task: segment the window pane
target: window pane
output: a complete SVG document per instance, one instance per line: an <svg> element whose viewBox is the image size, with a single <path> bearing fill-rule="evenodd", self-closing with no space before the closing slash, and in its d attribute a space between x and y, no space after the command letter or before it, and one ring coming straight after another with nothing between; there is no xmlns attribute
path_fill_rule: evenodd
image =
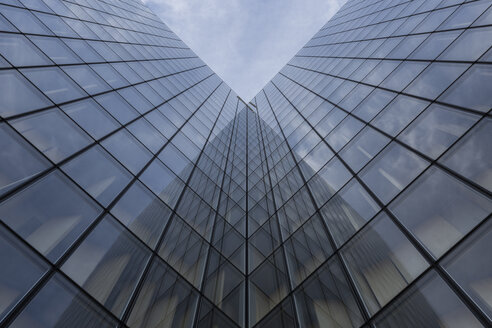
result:
<svg viewBox="0 0 492 328"><path fill-rule="evenodd" d="M446 153L442 159L443 163L460 174L492 192L492 152L490 152L490 144L492 129L492 119L486 118L471 130L460 142L455 145Z"/></svg>
<svg viewBox="0 0 492 328"><path fill-rule="evenodd" d="M420 97L424 97L430 99L434 99L438 96L462 74L469 66L468 64L448 63L433 63L427 67L427 69L416 78L404 91Z"/></svg>
<svg viewBox="0 0 492 328"><path fill-rule="evenodd" d="M193 320L198 301L198 293L196 292L173 272L169 268L162 260L156 258L152 264L149 272L136 300L128 321L129 327L142 328L181 327L181 328L192 327ZM149 298L153 300L151 303L148 302Z"/></svg>
<svg viewBox="0 0 492 328"><path fill-rule="evenodd" d="M92 136L93 138L97 140L118 128L119 124L100 106L93 100L89 98L84 100L62 106L61 109Z"/></svg>
<svg viewBox="0 0 492 328"><path fill-rule="evenodd" d="M361 118L365 121L369 121L381 111L384 107L388 105L395 96L395 94L387 91L376 89L373 93L366 98L354 111L353 113L357 116Z"/></svg>
<svg viewBox="0 0 492 328"><path fill-rule="evenodd" d="M128 126L128 130L141 142L155 154L160 150L166 141L166 138L159 133L148 121L142 118Z"/></svg>
<svg viewBox="0 0 492 328"><path fill-rule="evenodd" d="M127 171L99 146L94 146L63 166L62 169L80 185L93 197L99 201L104 206L108 206L111 202L131 180L131 174Z"/></svg>
<svg viewBox="0 0 492 328"><path fill-rule="evenodd" d="M342 253L358 289L370 313L373 314L388 302L425 270L428 264L424 259L386 214L381 214L344 247Z"/></svg>
<svg viewBox="0 0 492 328"><path fill-rule="evenodd" d="M21 72L26 75L29 80L34 84L48 97L55 103L61 103L86 96L86 93L75 84L63 71L56 67L50 67L46 68L41 68L25 69Z"/></svg>
<svg viewBox="0 0 492 328"><path fill-rule="evenodd" d="M122 124L128 123L131 120L137 117L138 113L120 96L115 92L104 94L93 98L100 104L114 117Z"/></svg>
<svg viewBox="0 0 492 328"><path fill-rule="evenodd" d="M492 201L444 172L436 168L432 168L423 175L406 191L391 204L391 210L404 225L427 247L435 257L439 257L492 212Z"/></svg>
<svg viewBox="0 0 492 328"><path fill-rule="evenodd" d="M34 285L41 277L43 273L47 270L47 265L43 263L40 259L24 246L16 239L4 228L0 226L0 264L3 268L0 271L0 321L15 305Z"/></svg>
<svg viewBox="0 0 492 328"><path fill-rule="evenodd" d="M118 324L111 318L100 308L80 292L60 275L56 274L43 288L24 309L9 327L16 328L32 327L33 328L58 327L91 328L107 328L114 327Z"/></svg>
<svg viewBox="0 0 492 328"><path fill-rule="evenodd" d="M382 134L378 132L374 129L368 126L358 135L354 138L340 154L343 160L356 172L357 172L375 156L390 140Z"/></svg>
<svg viewBox="0 0 492 328"><path fill-rule="evenodd" d="M193 168L193 166L189 160L172 144L168 144L159 155L159 159L161 159L165 165L169 168L185 182Z"/></svg>
<svg viewBox="0 0 492 328"><path fill-rule="evenodd" d="M0 116L6 117L50 106L53 104L27 80L15 70L4 70L0 72L0 97L2 100L2 104L0 107Z"/></svg>
<svg viewBox="0 0 492 328"><path fill-rule="evenodd" d="M476 64L455 82L439 99L441 101L460 106L477 110L483 112L489 111L492 107L492 96L489 91L489 87L492 83L492 68L490 65Z"/></svg>
<svg viewBox="0 0 492 328"><path fill-rule="evenodd" d="M172 208L174 206L183 188L184 184L176 175L157 159L156 158L145 170L140 177L140 180Z"/></svg>
<svg viewBox="0 0 492 328"><path fill-rule="evenodd" d="M356 297L353 293L342 268L338 260L333 258L308 280L302 286L294 295L296 301L299 318L302 327L358 327L362 324L364 320L357 304Z"/></svg>
<svg viewBox="0 0 492 328"><path fill-rule="evenodd" d="M145 265L151 254L119 224L112 218L108 216L95 227L95 228L62 266L62 270L90 294L117 316L121 316L129 299L139 280Z"/></svg>
<svg viewBox="0 0 492 328"><path fill-rule="evenodd" d="M431 271L397 299L396 302L380 314L376 320L376 327L401 327L405 328L418 327L425 328L440 327L444 328L461 327L483 327L480 323L473 315L466 306L460 299L438 275L435 271Z"/></svg>
<svg viewBox="0 0 492 328"><path fill-rule="evenodd" d="M56 37L48 37L34 36L30 36L31 41L39 47L45 54L49 56L51 60L57 64L65 64L80 63L81 61L75 53Z"/></svg>
<svg viewBox="0 0 492 328"><path fill-rule="evenodd" d="M378 212L380 208L374 200L354 178L345 187L322 207L320 211L337 246L340 246L354 234L370 219Z"/></svg>
<svg viewBox="0 0 492 328"><path fill-rule="evenodd" d="M75 81L90 95L110 90L110 86L106 83L99 76L94 73L90 67L83 65L78 66L71 66L63 67L63 70Z"/></svg>
<svg viewBox="0 0 492 328"><path fill-rule="evenodd" d="M53 262L57 260L78 237L95 219L101 213L101 209L78 188L59 172L55 171L3 202L0 206L0 217L4 222L41 253Z"/></svg>
<svg viewBox="0 0 492 328"><path fill-rule="evenodd" d="M12 122L13 127L18 131L52 161L58 162L73 154L89 144L91 141L90 137L86 134L58 109L54 109L46 111L23 118L17 119Z"/></svg>
<svg viewBox="0 0 492 328"><path fill-rule="evenodd" d="M419 48L412 53L409 58L413 59L428 60L433 60L442 53L442 51L448 47L462 31L451 31L448 32L433 33L421 44Z"/></svg>
<svg viewBox="0 0 492 328"><path fill-rule="evenodd" d="M141 144L126 130L122 129L102 142L102 146L105 148L133 173L136 174L140 171L151 158L152 154Z"/></svg>
<svg viewBox="0 0 492 328"><path fill-rule="evenodd" d="M425 160L413 153L394 143L390 145L371 162L361 173L361 178L371 189L382 202L386 204L409 184L429 164Z"/></svg>
<svg viewBox="0 0 492 328"><path fill-rule="evenodd" d="M170 209L158 198L137 180L112 209L111 213L146 243L152 248L154 248L166 225L172 213Z"/></svg>
<svg viewBox="0 0 492 328"><path fill-rule="evenodd" d="M314 197L319 206L321 206L346 183L352 178L351 174L338 158L334 158L322 169L313 178L309 183Z"/></svg>
<svg viewBox="0 0 492 328"><path fill-rule="evenodd" d="M484 52L488 50L492 41L492 27L486 27L482 28L476 28L467 30L438 58L443 60L460 61L474 61L481 57Z"/></svg>
<svg viewBox="0 0 492 328"><path fill-rule="evenodd" d="M52 65L51 61L25 37L19 34L12 34L0 33L0 54L6 58L13 66L29 66L48 65Z"/></svg>
<svg viewBox="0 0 492 328"><path fill-rule="evenodd" d="M45 169L49 167L49 163L31 146L21 138L10 128L5 123L0 124L0 195L5 193L31 178Z"/></svg>
<svg viewBox="0 0 492 328"><path fill-rule="evenodd" d="M418 151L419 151L435 159L441 155L449 146L463 134L478 120L477 116L447 107L439 105L433 104L408 127L398 138Z"/></svg>
<svg viewBox="0 0 492 328"><path fill-rule="evenodd" d="M480 307L491 320L492 317L492 303L491 294L492 284L491 280L492 274L492 262L488 260L492 246L492 221L490 220L477 231L462 245L445 259L443 265L450 275Z"/></svg>

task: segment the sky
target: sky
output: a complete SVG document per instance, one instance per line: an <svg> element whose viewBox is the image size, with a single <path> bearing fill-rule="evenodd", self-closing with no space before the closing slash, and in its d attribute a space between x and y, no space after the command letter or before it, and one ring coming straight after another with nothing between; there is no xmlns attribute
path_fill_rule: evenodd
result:
<svg viewBox="0 0 492 328"><path fill-rule="evenodd" d="M328 20L341 6L346 0L143 0L171 29L245 101L250 101Z"/></svg>

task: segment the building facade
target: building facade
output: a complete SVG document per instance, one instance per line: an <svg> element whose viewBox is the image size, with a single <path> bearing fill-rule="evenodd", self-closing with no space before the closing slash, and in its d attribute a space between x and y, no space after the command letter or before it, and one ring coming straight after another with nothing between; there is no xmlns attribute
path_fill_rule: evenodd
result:
<svg viewBox="0 0 492 328"><path fill-rule="evenodd" d="M349 0L251 102L245 103L139 0L0 0L0 303L0 327L448 327L491 327L492 321L492 220L492 0Z"/></svg>

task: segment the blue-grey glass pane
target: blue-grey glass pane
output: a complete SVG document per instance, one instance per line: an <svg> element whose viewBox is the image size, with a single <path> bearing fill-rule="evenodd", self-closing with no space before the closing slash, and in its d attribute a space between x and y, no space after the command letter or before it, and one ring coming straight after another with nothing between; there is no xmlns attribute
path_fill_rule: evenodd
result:
<svg viewBox="0 0 492 328"><path fill-rule="evenodd" d="M492 212L492 201L486 197L447 174L437 168L432 168L423 175L414 183L399 197L391 204L390 209L403 224L426 246L434 256L438 258Z"/></svg>
<svg viewBox="0 0 492 328"><path fill-rule="evenodd" d="M86 134L57 108L51 110L28 116L28 117L15 120L12 123L13 127L18 131L52 161L57 162L62 160L88 145L91 141L90 137Z"/></svg>
<svg viewBox="0 0 492 328"><path fill-rule="evenodd" d="M375 116L386 106L387 106L395 96L397 94L377 89L372 93L352 112L357 116L361 118L366 121L370 121Z"/></svg>
<svg viewBox="0 0 492 328"><path fill-rule="evenodd" d="M379 211L379 207L376 202L354 178L346 186L323 206L320 211L337 246L340 246L353 235L370 219Z"/></svg>
<svg viewBox="0 0 492 328"><path fill-rule="evenodd" d="M35 14L53 33L58 36L75 37L79 37L62 19L58 16L36 12Z"/></svg>
<svg viewBox="0 0 492 328"><path fill-rule="evenodd" d="M0 196L22 183L24 183L43 170L49 167L49 163L31 146L10 128L5 124L0 124Z"/></svg>
<svg viewBox="0 0 492 328"><path fill-rule="evenodd" d="M102 80L89 66L83 65L76 66L71 66L63 67L64 72L66 73L76 82L89 94L94 95L92 94L100 93L106 91L110 89L109 85Z"/></svg>
<svg viewBox="0 0 492 328"><path fill-rule="evenodd" d="M448 63L433 63L426 68L404 91L420 97L424 97L430 99L434 99L438 96L462 74L469 66L468 64Z"/></svg>
<svg viewBox="0 0 492 328"><path fill-rule="evenodd" d="M348 266L349 270L370 314L373 314L393 298L427 268L428 264L410 242L386 214L380 214L342 249L342 255Z"/></svg>
<svg viewBox="0 0 492 328"><path fill-rule="evenodd" d="M46 26L42 23L28 10L13 7L1 6L0 9L0 13L4 16L20 31L24 33L41 34L48 35L52 34Z"/></svg>
<svg viewBox="0 0 492 328"><path fill-rule="evenodd" d="M27 80L15 70L4 70L0 72L0 96L1 100L0 109L0 115L6 117L34 110L52 105L52 103Z"/></svg>
<svg viewBox="0 0 492 328"><path fill-rule="evenodd" d="M139 280L145 265L150 257L150 252L126 230L110 216L106 216L86 238L62 266L62 270L80 286L117 316L121 316L125 307Z"/></svg>
<svg viewBox="0 0 492 328"><path fill-rule="evenodd" d="M117 326L117 322L107 314L97 305L59 274L56 274L41 290L23 310L9 327L22 328L27 327L38 328L61 327L86 328L108 328Z"/></svg>
<svg viewBox="0 0 492 328"><path fill-rule="evenodd" d="M433 33L408 57L412 59L427 60L432 60L439 56L443 51L445 49L460 35L461 31L451 31L449 32Z"/></svg>
<svg viewBox="0 0 492 328"><path fill-rule="evenodd" d="M12 65L17 66L51 65L52 64L50 60L25 37L19 34L14 34L0 33L0 54L8 60Z"/></svg>
<svg viewBox="0 0 492 328"><path fill-rule="evenodd" d="M487 51L492 43L492 27L485 27L481 28L478 28L467 30L458 38L455 41L439 58L443 60L462 61L475 61Z"/></svg>
<svg viewBox="0 0 492 328"><path fill-rule="evenodd" d="M492 119L486 118L476 126L458 143L451 148L444 156L441 160L445 165L454 170L463 176L469 179L492 192L492 153L490 150L490 144L492 129Z"/></svg>
<svg viewBox="0 0 492 328"><path fill-rule="evenodd" d="M61 107L62 110L95 139L97 140L115 130L119 125L107 112L92 99L87 99L77 102L68 104Z"/></svg>
<svg viewBox="0 0 492 328"><path fill-rule="evenodd" d="M115 217L132 231L142 240L152 248L154 248L166 225L172 212L164 203L139 182L135 182L130 188L116 204L112 209L111 212Z"/></svg>
<svg viewBox="0 0 492 328"><path fill-rule="evenodd" d="M439 105L433 104L412 123L399 137L399 139L422 153L435 159L448 149L451 144L465 133L480 117L447 107Z"/></svg>
<svg viewBox="0 0 492 328"><path fill-rule="evenodd" d="M119 88L128 84L128 82L109 64L95 64L90 67L99 75L113 88Z"/></svg>
<svg viewBox="0 0 492 328"><path fill-rule="evenodd" d="M50 67L46 68L41 68L25 69L21 72L48 97L55 103L61 103L86 96L86 93L79 87L60 69L56 67Z"/></svg>
<svg viewBox="0 0 492 328"><path fill-rule="evenodd" d="M77 187L57 170L3 202L0 206L0 218L4 222L41 253L53 262L57 260L78 237L95 219L102 210Z"/></svg>
<svg viewBox="0 0 492 328"><path fill-rule="evenodd" d="M57 38L53 37L33 36L29 36L30 40L44 52L51 60L57 64L68 64L79 63L81 62L80 58L61 41Z"/></svg>
<svg viewBox="0 0 492 328"><path fill-rule="evenodd" d="M127 130L123 129L107 138L100 144L105 148L128 169L133 173L136 174L140 171L151 158L152 154L137 140L127 131Z"/></svg>
<svg viewBox="0 0 492 328"><path fill-rule="evenodd" d="M168 144L159 155L159 159L178 176L185 182L192 170L193 166L189 160L172 144Z"/></svg>
<svg viewBox="0 0 492 328"><path fill-rule="evenodd" d="M119 95L115 91L110 93L104 94L93 98L100 104L114 117L122 124L128 123L131 120L137 117L138 113Z"/></svg>
<svg viewBox="0 0 492 328"><path fill-rule="evenodd" d="M489 91L489 87L492 82L492 69L491 65L475 64L453 84L438 100L455 105L477 110L483 112L489 111L492 107L492 95Z"/></svg>
<svg viewBox="0 0 492 328"><path fill-rule="evenodd" d="M146 120L146 119L142 118L128 126L128 130L141 142L150 150L155 154L160 150L165 143L167 139L161 134Z"/></svg>
<svg viewBox="0 0 492 328"><path fill-rule="evenodd" d="M169 169L156 158L145 170L140 177L140 179L143 183L170 206L173 207L184 185L182 181Z"/></svg>
<svg viewBox="0 0 492 328"><path fill-rule="evenodd" d="M93 197L99 201L104 206L108 206L111 202L131 180L131 174L127 171L118 163L103 149L99 146L95 146L86 151L63 166L63 170Z"/></svg>
<svg viewBox="0 0 492 328"><path fill-rule="evenodd" d="M492 301L490 296L492 269L492 263L487 259L492 245L492 221L488 220L485 225L478 230L463 244L446 258L443 263L444 268L449 272L451 276L479 306L485 312L489 319L492 319Z"/></svg>
<svg viewBox="0 0 492 328"><path fill-rule="evenodd" d="M39 257L29 250L23 245L10 233L4 228L0 226L0 263L2 267L0 271L0 321L15 305L33 286L47 269L47 265L42 262Z"/></svg>
<svg viewBox="0 0 492 328"><path fill-rule="evenodd" d="M400 132L421 112L428 106L429 102L411 97L400 95L379 114L372 122L374 125L390 135L395 136Z"/></svg>
<svg viewBox="0 0 492 328"><path fill-rule="evenodd" d="M425 160L396 143L392 143L381 153L366 167L361 172L360 176L382 202L386 204L401 191L415 178L425 169L428 164Z"/></svg>
<svg viewBox="0 0 492 328"><path fill-rule="evenodd" d="M434 327L451 328L457 326L475 328L484 327L460 299L439 276L435 271L431 271L407 291L400 296L393 304L382 312L377 318L375 323L376 327L398 327L409 328L413 327L430 328Z"/></svg>

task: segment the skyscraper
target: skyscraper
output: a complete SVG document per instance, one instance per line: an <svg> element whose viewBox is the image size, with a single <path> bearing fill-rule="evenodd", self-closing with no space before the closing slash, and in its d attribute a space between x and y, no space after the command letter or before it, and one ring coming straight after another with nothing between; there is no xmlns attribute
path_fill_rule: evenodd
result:
<svg viewBox="0 0 492 328"><path fill-rule="evenodd" d="M492 311L492 148L492 1L445 0L349 0L250 103L245 103L139 0L0 0L0 327L8 327L400 327L491 327Z"/></svg>

